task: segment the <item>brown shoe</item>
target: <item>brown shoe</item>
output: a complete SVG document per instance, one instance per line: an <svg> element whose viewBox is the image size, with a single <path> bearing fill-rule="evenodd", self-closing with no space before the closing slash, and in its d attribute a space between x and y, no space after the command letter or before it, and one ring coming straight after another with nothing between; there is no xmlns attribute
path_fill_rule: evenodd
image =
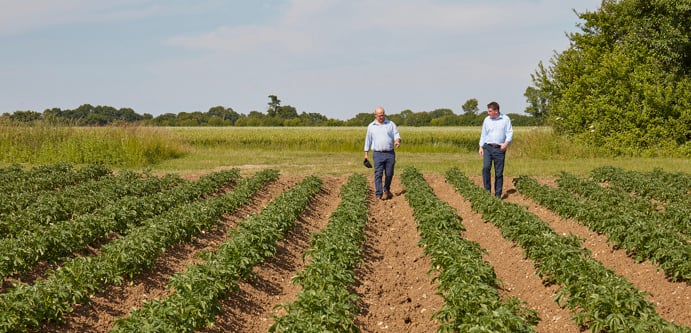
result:
<svg viewBox="0 0 691 333"><path fill-rule="evenodd" d="M393 194L389 191L386 191L384 195L386 198L387 199L391 199L393 198Z"/></svg>

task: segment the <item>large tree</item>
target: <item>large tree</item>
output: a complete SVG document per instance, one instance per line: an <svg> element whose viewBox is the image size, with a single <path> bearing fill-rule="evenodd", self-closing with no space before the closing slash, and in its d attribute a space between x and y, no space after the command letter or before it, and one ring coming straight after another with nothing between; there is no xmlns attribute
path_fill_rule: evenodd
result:
<svg viewBox="0 0 691 333"><path fill-rule="evenodd" d="M653 154L660 148L670 150L681 146L683 155L690 153L691 120L691 0L603 0L600 8L596 11L576 14L585 22L579 25L580 31L569 35L570 47L552 58L547 68L541 62L538 69L532 77L534 86L526 90L529 106L526 112L547 116L557 133L569 136L580 142L604 147L619 154Z"/></svg>
<svg viewBox="0 0 691 333"><path fill-rule="evenodd" d="M463 111L467 114L475 114L479 111L478 100L475 98L471 98L466 101L461 107Z"/></svg>

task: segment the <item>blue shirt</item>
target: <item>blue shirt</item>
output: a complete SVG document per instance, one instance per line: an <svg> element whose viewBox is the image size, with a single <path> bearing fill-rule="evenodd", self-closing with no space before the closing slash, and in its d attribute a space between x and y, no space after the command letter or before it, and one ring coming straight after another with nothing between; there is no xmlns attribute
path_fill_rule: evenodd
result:
<svg viewBox="0 0 691 333"><path fill-rule="evenodd" d="M513 132L511 122L508 116L500 113L498 117L494 119L488 116L484 119L482 127L481 136L479 142L479 146L482 147L485 143L500 144L512 141Z"/></svg>
<svg viewBox="0 0 691 333"><path fill-rule="evenodd" d="M368 125L364 148L364 151L374 150L375 151L390 151L394 150L394 141L401 138L395 123L387 119L385 119L383 123L379 123L375 120Z"/></svg>

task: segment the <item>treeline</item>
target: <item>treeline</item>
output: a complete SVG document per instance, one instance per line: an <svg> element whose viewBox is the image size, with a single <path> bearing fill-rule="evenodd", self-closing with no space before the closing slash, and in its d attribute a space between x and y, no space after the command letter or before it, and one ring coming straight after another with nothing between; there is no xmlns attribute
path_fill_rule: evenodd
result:
<svg viewBox="0 0 691 333"><path fill-rule="evenodd" d="M155 117L150 114L139 114L130 108L116 108L109 106L95 106L84 104L73 110L63 110L59 108L47 109L43 112L29 111L16 111L12 113L5 113L0 116L0 123L45 123L53 125L94 126L122 125L129 124L147 126L193 127L198 126L213 126L217 127L230 126L273 126L286 127L309 126L365 126L373 120L373 113L360 113L348 120L332 119L318 113L298 113L293 106L269 103L269 108L267 112L252 111L247 114L236 113L232 108L221 106L212 107L206 112L199 111L161 114ZM387 114L388 118L400 126L480 126L486 114L466 111L462 114L456 114L450 109L442 108L437 110L414 112L408 109L396 114ZM537 126L544 125L543 118L530 115L508 114L514 126Z"/></svg>

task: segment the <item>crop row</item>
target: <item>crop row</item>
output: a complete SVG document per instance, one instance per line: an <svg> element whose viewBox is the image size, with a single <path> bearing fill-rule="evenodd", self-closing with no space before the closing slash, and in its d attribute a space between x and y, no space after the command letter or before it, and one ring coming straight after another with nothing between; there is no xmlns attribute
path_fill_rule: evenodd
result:
<svg viewBox="0 0 691 333"><path fill-rule="evenodd" d="M220 306L219 300L232 290L238 288L237 280L249 276L253 267L275 253L277 243L294 225L296 220L322 186L322 180L312 176L306 178L293 188L282 193L258 214L252 215L241 222L238 228L231 231L228 240L219 247L217 251L208 253L203 263L188 267L187 271L174 275L168 286L171 293L166 297L144 303L142 307L131 312L129 317L118 319L112 332L192 332L196 329L212 324L214 316L219 312Z"/></svg>
<svg viewBox="0 0 691 333"><path fill-rule="evenodd" d="M138 226L141 222L160 214L174 207L217 191L219 187L237 180L239 174L237 170L226 170L207 175L195 182L183 184L173 189L146 196L139 197L127 196L115 201L92 213L80 215L72 220L66 221L36 230L26 231L13 238L4 238L0 240L0 278L13 274L26 272L41 260L52 262L104 239L112 232L126 233L128 229Z"/></svg>
<svg viewBox="0 0 691 333"><path fill-rule="evenodd" d="M76 257L68 260L50 276L31 285L19 284L0 296L0 332L21 332L38 327L44 323L61 321L63 314L71 312L73 304L88 302L91 295L112 284L120 284L127 277L131 278L152 266L157 258L169 247L185 241L219 223L223 214L234 211L242 205L249 203L253 195L267 183L277 179L278 173L273 170L263 170L250 179L242 179L230 193L175 207L147 220L140 226L132 229L128 234L101 247L100 253L94 256Z"/></svg>
<svg viewBox="0 0 691 333"><path fill-rule="evenodd" d="M5 170L0 173L0 191L3 195L0 198L0 216L7 213L24 208L33 202L40 194L60 188L82 182L88 180L96 179L113 174L110 169L101 165L89 165L77 170L73 169L71 165L66 163L57 163L57 164L37 166L27 171L16 165L1 170Z"/></svg>
<svg viewBox="0 0 691 333"><path fill-rule="evenodd" d="M626 249L637 261L648 260L658 263L660 268L674 281L691 281L691 244L679 233L654 215L642 213L628 204L634 200L611 190L604 188L593 182L579 179L564 172L558 180L559 188L539 184L536 180L528 177L520 177L513 180L518 191L566 218L573 218L599 233L604 234L619 247Z"/></svg>
<svg viewBox="0 0 691 333"><path fill-rule="evenodd" d="M413 168L408 168L403 171L402 181L406 188L406 199L413 209L421 239L419 244L424 248L425 253L431 257L434 269L438 271L439 293L445 300L445 305L432 316L442 321L441 332L534 332L534 327L539 320L536 311L524 308L516 298L510 298L503 302L496 287L502 283L498 279L491 265L482 260L483 251L478 244L465 239L461 235L465 229L461 218L448 204L437 198L420 173Z"/></svg>
<svg viewBox="0 0 691 333"><path fill-rule="evenodd" d="M653 205L661 219L672 225L681 233L687 236L691 236L691 197L688 193L691 189L691 179L688 175L677 173L667 173L657 169L647 173L626 170L609 166L592 169L591 178L598 182L606 182L612 187L628 194L633 193L635 197L645 198Z"/></svg>
<svg viewBox="0 0 691 333"><path fill-rule="evenodd" d="M623 170L625 169L609 166L592 169L591 175L594 180L602 182L605 181L614 186L636 194L642 197L658 199L669 203L680 202L689 204L689 190L691 187L691 177L682 173L668 173L658 169L646 173L635 171Z"/></svg>
<svg viewBox="0 0 691 333"><path fill-rule="evenodd" d="M691 216L686 215L691 212L691 201L683 202L683 198L660 207L658 199L648 199L635 195L616 186L601 186L593 180L581 179L573 175L564 172L557 180L558 187L586 199L599 207L605 208L607 204L612 206L612 210L619 214L624 214L632 219L639 220L642 224L654 225L655 228L662 229L664 234L671 234L671 238L680 240L681 244L691 240Z"/></svg>
<svg viewBox="0 0 691 333"><path fill-rule="evenodd" d="M690 328L680 327L663 319L655 312L654 305L645 299L645 294L637 289L622 277L617 275L592 258L587 251L583 249L580 240L572 236L567 237L558 235L543 221L537 216L530 213L522 206L505 202L493 197L485 190L475 185L457 169L449 169L446 174L447 181L454 185L459 193L470 201L473 209L483 214L483 218L500 227L503 237L515 242L524 249L527 257L532 260L537 272L542 278L545 284L558 284L560 288L555 300L562 305L566 305L573 313L575 322L593 332L690 332Z"/></svg>
<svg viewBox="0 0 691 333"><path fill-rule="evenodd" d="M324 332L359 332L359 328L354 324L354 319L360 310L355 303L360 297L350 290L355 281L354 269L362 260L362 247L365 240L364 231L367 222L368 208L367 200L368 190L365 176L356 174L349 177L348 181L341 189L341 202L331 216L328 224L321 232L313 234L309 249L303 254L303 258L310 258L309 264L292 279L292 283L299 285L303 288L294 302L279 305L288 312L283 316L276 318L269 332L319 333Z"/></svg>
<svg viewBox="0 0 691 333"><path fill-rule="evenodd" d="M96 180L89 180L54 191L49 191L35 198L33 202L21 210L16 210L0 218L0 233L7 237L15 237L22 232L35 232L47 225L57 224L74 218L82 214L93 212L126 196L141 196L150 195L176 186L184 182L179 176L172 174L161 177L148 176L129 171L123 171L117 176L106 176Z"/></svg>

